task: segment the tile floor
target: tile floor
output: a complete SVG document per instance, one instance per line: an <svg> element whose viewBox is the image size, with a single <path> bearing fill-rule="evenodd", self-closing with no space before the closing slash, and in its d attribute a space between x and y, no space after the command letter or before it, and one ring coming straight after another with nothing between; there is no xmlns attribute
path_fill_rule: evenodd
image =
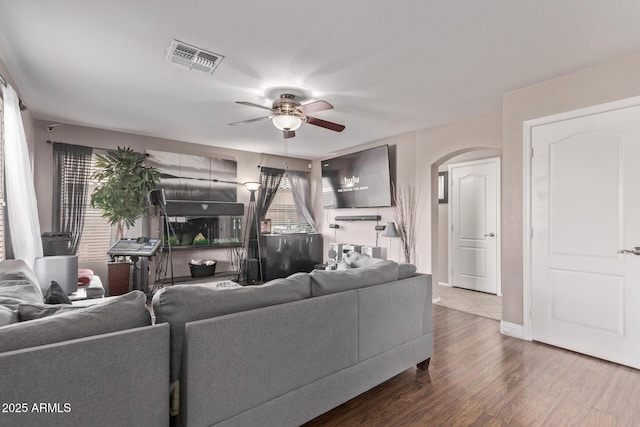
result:
<svg viewBox="0 0 640 427"><path fill-rule="evenodd" d="M438 284L438 289L440 301L435 304L472 314L497 320L501 320L502 307L501 296L475 291L460 288L445 286Z"/></svg>

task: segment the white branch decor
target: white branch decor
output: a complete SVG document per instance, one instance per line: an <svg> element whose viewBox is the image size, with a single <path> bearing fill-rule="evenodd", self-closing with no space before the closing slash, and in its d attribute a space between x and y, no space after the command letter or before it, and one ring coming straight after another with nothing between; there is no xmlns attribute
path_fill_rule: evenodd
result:
<svg viewBox="0 0 640 427"><path fill-rule="evenodd" d="M392 208L394 219L397 225L403 247L404 257L404 262L411 264L415 257L415 245L416 241L417 215L418 201L419 191L412 185L408 185L400 188L393 187L394 206Z"/></svg>

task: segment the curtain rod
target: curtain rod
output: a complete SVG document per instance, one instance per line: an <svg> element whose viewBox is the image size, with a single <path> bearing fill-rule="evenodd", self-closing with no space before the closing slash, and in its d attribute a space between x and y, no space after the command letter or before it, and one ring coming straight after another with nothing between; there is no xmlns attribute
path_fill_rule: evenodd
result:
<svg viewBox="0 0 640 427"><path fill-rule="evenodd" d="M27 108L22 99L20 98L22 97L18 97L19 101L19 107L21 111L25 111ZM8 87L8 83L6 79L0 74L0 85L1 83L4 87Z"/></svg>

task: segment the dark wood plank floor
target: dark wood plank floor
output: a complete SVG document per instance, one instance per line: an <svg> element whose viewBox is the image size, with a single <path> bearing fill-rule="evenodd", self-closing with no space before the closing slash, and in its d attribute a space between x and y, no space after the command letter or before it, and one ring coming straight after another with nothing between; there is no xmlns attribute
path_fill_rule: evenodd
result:
<svg viewBox="0 0 640 427"><path fill-rule="evenodd" d="M529 342L499 334L499 322L434 305L434 352L428 372L410 369L375 388L306 424L307 427L326 426L596 426L640 426L640 371L542 344Z"/></svg>

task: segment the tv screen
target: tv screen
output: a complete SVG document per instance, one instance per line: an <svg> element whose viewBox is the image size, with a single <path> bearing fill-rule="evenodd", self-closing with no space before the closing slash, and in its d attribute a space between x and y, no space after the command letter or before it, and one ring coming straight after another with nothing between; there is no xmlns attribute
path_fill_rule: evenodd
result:
<svg viewBox="0 0 640 427"><path fill-rule="evenodd" d="M353 208L386 207L391 206L390 172L389 165L389 149L387 144L378 147L361 151L322 161L323 207L328 208Z"/></svg>

